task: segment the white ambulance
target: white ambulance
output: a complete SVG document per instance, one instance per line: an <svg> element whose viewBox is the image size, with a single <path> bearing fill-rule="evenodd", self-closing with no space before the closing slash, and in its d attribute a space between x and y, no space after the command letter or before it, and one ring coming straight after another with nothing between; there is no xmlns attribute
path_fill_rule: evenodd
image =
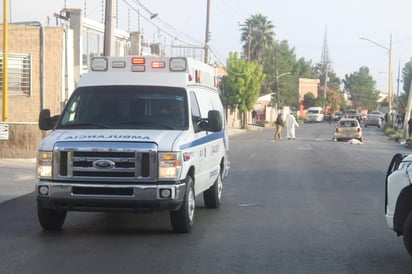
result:
<svg viewBox="0 0 412 274"><path fill-rule="evenodd" d="M38 219L44 230L60 230L64 222L67 211L122 211L141 212L162 210L169 211L173 231L180 233L190 232L194 219L196 195L202 194L206 208L219 208L222 197L222 180L227 174L229 166L228 155L228 133L214 69L209 65L186 58L142 57L98 57L91 60L91 71L82 76L61 115L51 117L48 109L40 111L39 126L42 130L54 130L39 144L37 164L38 180L36 184Z"/></svg>
<svg viewBox="0 0 412 274"><path fill-rule="evenodd" d="M412 258L412 155L405 155L398 153L393 156L387 171L385 187L385 215L387 224L389 228L396 232L398 236L403 236L404 247Z"/></svg>

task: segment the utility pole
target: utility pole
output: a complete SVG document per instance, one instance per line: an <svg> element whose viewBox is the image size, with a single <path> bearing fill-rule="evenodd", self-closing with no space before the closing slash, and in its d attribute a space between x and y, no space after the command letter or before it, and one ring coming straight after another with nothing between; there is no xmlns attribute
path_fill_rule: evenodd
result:
<svg viewBox="0 0 412 274"><path fill-rule="evenodd" d="M115 22L114 17L116 4L116 0L106 0L105 11L105 21L104 44L103 55L106 56L113 56L115 51L114 48L114 40Z"/></svg>
<svg viewBox="0 0 412 274"><path fill-rule="evenodd" d="M204 61L207 65L208 62L209 48L209 35L210 37L209 28L210 10L210 0L207 0L207 6L206 23L206 29L205 38L204 55Z"/></svg>
<svg viewBox="0 0 412 274"><path fill-rule="evenodd" d="M393 86L392 67L392 34L390 34L390 39L389 48L386 47L374 41L367 38L362 37L359 39L368 41L373 44L378 46L388 51L389 58L388 73L388 112L390 116L391 122L393 122L392 118L392 114L393 94Z"/></svg>
<svg viewBox="0 0 412 274"><path fill-rule="evenodd" d="M388 51L389 57L389 73L388 71L389 76L388 83L389 83L388 90L388 110L390 117L392 123L393 121L393 112L392 114L393 106L393 89L392 64L392 34L390 34L390 42Z"/></svg>
<svg viewBox="0 0 412 274"><path fill-rule="evenodd" d="M8 120L8 0L3 0L3 64L2 62L3 70L2 76L3 80L3 95L2 93L3 98L2 103L3 101L2 112L2 121L5 122Z"/></svg>
<svg viewBox="0 0 412 274"><path fill-rule="evenodd" d="M328 62L325 63L325 67L324 78L325 76L324 83L324 95L323 93L324 101L323 108L325 112L326 104L326 98L327 98L326 96L327 92L328 76Z"/></svg>
<svg viewBox="0 0 412 274"><path fill-rule="evenodd" d="M323 85L324 85L323 93L324 101L323 107L325 110L326 104L327 84L328 80L328 69L329 71L328 64L330 63L328 47L327 42L327 30L325 27L325 31L324 38L323 47L321 59L322 66L324 70L324 81Z"/></svg>

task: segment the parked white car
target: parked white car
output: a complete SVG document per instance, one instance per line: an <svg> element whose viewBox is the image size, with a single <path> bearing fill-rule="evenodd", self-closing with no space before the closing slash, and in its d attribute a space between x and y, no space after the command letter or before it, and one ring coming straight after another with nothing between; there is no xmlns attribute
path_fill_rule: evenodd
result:
<svg viewBox="0 0 412 274"><path fill-rule="evenodd" d="M307 109L306 114L306 122L323 122L324 120L324 115L323 108L321 107L311 107Z"/></svg>

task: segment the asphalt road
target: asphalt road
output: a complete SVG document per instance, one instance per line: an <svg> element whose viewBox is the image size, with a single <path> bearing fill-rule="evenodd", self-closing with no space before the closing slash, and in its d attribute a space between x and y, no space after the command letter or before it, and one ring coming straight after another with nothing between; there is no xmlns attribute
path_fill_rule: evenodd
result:
<svg viewBox="0 0 412 274"><path fill-rule="evenodd" d="M62 231L57 233L43 232L37 222L34 193L0 203L0 273L411 273L412 260L405 251L401 239L386 227L384 216L384 180L387 167L395 152L410 152L402 146L386 139L381 129L371 128L364 129L364 145L354 145L332 141L333 125L323 124L304 124L296 131L297 141L273 141L273 129L254 131L233 135L230 139L231 168L228 177L224 182L224 194L222 206L217 211L204 208L202 200L198 199L194 228L190 234L172 234L167 213L137 214L69 213ZM0 173L6 171L1 166Z"/></svg>

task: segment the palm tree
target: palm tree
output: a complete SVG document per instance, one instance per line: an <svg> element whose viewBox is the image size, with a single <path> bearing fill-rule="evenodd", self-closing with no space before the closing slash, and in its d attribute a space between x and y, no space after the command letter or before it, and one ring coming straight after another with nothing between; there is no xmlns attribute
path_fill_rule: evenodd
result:
<svg viewBox="0 0 412 274"><path fill-rule="evenodd" d="M259 64L262 64L266 50L267 50L273 46L275 38L274 26L271 21L267 19L267 17L260 14L256 14L247 19L242 26L241 31L241 41L244 42L243 49L246 56L250 56L250 61L257 60Z"/></svg>

